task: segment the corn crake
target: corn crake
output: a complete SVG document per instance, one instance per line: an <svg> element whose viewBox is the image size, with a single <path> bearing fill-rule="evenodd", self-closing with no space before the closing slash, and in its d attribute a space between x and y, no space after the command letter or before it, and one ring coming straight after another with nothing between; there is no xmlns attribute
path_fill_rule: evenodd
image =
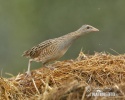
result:
<svg viewBox="0 0 125 100"><path fill-rule="evenodd" d="M30 66L32 61L40 62L44 63L42 64L44 65L49 62L53 61L63 56L74 41L83 35L85 35L87 33L92 32L99 31L98 29L90 25L83 25L82 27L77 30L73 32L71 32L67 34L57 38L47 40L39 44L28 50L23 53L23 56L25 56L29 58L30 58L29 61L28 66L27 75L31 75L30 70Z"/></svg>

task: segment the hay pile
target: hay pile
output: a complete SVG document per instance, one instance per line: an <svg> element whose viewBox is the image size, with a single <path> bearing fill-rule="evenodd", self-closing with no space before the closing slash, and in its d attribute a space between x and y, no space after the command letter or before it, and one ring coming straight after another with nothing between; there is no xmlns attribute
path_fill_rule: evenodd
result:
<svg viewBox="0 0 125 100"><path fill-rule="evenodd" d="M81 52L76 60L58 61L53 64L47 65L56 69L52 70L46 68L42 68L32 71L32 76L30 77L25 74L20 74L15 77L13 77L8 79L2 78L0 78L0 100L92 100L97 99L95 100L107 99L112 100L113 98L120 99L124 99L125 97L125 55L114 55L103 53L96 53L93 55L85 55ZM98 92L102 93L101 96L97 96L96 92L97 93L100 93ZM110 96L107 95L110 94Z"/></svg>

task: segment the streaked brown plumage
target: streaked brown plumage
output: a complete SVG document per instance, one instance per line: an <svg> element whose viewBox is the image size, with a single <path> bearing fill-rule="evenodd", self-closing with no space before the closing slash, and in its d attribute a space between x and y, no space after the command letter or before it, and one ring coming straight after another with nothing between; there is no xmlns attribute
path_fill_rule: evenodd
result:
<svg viewBox="0 0 125 100"><path fill-rule="evenodd" d="M81 28L76 31L72 32L60 37L52 39L47 40L28 50L23 53L23 56L29 57L30 59L29 61L27 74L30 75L30 65L31 61L42 62L44 66L47 62L53 61L63 56L74 41L81 36L85 34L91 32L98 31L100 31L92 26L88 25L83 25Z"/></svg>

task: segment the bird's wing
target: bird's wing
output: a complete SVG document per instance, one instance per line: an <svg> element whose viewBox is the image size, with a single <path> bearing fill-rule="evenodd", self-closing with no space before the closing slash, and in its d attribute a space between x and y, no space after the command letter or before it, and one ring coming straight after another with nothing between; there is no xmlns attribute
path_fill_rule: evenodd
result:
<svg viewBox="0 0 125 100"><path fill-rule="evenodd" d="M30 57L31 58L35 58L39 56L42 51L43 50L47 48L51 45L54 44L52 43L56 41L54 39L50 39L48 40L47 40L41 43L36 46L35 46L29 50L25 51L22 56Z"/></svg>

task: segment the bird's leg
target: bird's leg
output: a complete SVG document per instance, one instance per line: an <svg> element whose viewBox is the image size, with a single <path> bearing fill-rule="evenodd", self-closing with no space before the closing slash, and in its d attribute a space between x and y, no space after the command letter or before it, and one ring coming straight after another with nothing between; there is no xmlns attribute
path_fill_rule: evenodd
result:
<svg viewBox="0 0 125 100"><path fill-rule="evenodd" d="M32 60L33 59L30 59L28 64L28 68L27 72L26 72L28 76L31 76L30 68Z"/></svg>
<svg viewBox="0 0 125 100"><path fill-rule="evenodd" d="M43 67L49 68L50 70L54 70L55 68L49 65L46 65L46 63L43 63Z"/></svg>

